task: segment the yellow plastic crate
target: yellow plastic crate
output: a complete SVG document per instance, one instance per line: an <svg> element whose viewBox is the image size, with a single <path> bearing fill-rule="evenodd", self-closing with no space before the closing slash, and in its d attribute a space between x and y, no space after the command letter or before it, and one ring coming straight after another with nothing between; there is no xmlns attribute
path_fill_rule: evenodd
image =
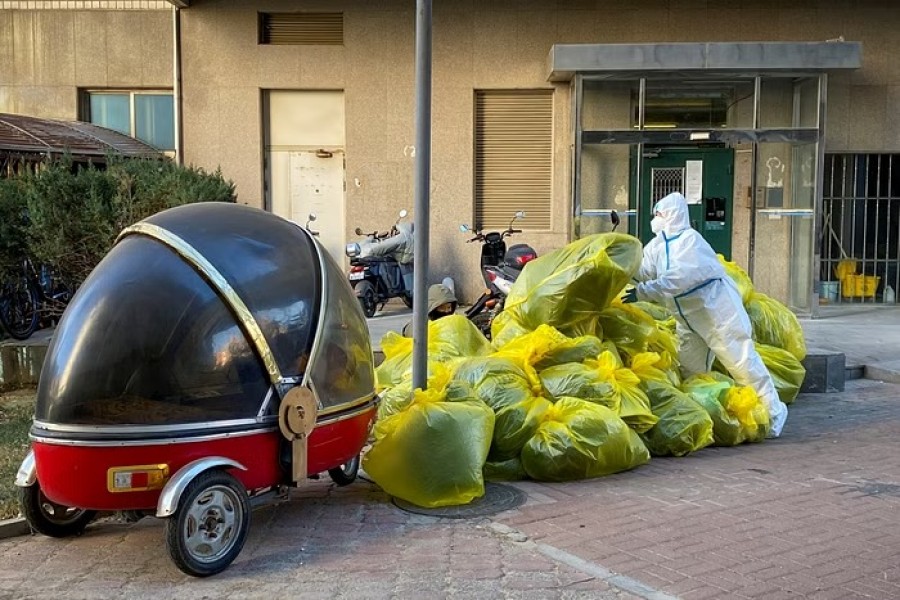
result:
<svg viewBox="0 0 900 600"><path fill-rule="evenodd" d="M846 298L855 297L874 297L881 278L878 276L870 276L854 274L846 274L841 279L841 295Z"/></svg>

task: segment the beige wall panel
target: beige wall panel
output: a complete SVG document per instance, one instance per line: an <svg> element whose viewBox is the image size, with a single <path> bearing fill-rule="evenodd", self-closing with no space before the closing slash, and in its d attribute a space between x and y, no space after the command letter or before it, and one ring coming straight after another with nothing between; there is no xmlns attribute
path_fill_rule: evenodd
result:
<svg viewBox="0 0 900 600"><path fill-rule="evenodd" d="M218 96L219 108L219 148L217 154L223 173L236 184L239 202L257 207L263 208L262 187L262 143L260 99L260 91L254 87L238 87L234 88L220 88Z"/></svg>
<svg viewBox="0 0 900 600"><path fill-rule="evenodd" d="M12 11L0 11L0 86L15 82L14 58L13 15Z"/></svg>
<svg viewBox="0 0 900 600"><path fill-rule="evenodd" d="M62 11L41 11L34 14L34 61L36 81L40 84L57 85L70 84L75 78L74 13Z"/></svg>
<svg viewBox="0 0 900 600"><path fill-rule="evenodd" d="M219 105L219 88L197 86L186 84L183 90L183 115L184 155L186 164L193 164L209 169L214 169L222 163L219 157L220 146L219 133L220 122ZM223 173L227 179L232 176L228 173Z"/></svg>
<svg viewBox="0 0 900 600"><path fill-rule="evenodd" d="M574 44L579 43L593 43L602 35L602 26L599 21L597 12L593 10L559 10L556 25L556 43Z"/></svg>
<svg viewBox="0 0 900 600"><path fill-rule="evenodd" d="M141 39L141 33L143 14L135 12L111 11L107 14L108 22L108 34L107 69L108 85L115 87L129 87L140 83L140 75L141 71L140 62L142 50Z"/></svg>
<svg viewBox="0 0 900 600"><path fill-rule="evenodd" d="M473 59L473 71L474 87L482 88L521 87L524 83L513 75L520 67L520 61L525 57L517 56L515 51L518 31L516 21L508 11L480 11L476 12L472 33L472 45L475 53ZM546 61L546 53L542 60Z"/></svg>
<svg viewBox="0 0 900 600"><path fill-rule="evenodd" d="M301 62L304 49L296 46L280 45L259 45L255 51L257 64L258 82L260 88L267 89L294 89L302 87Z"/></svg>
<svg viewBox="0 0 900 600"><path fill-rule="evenodd" d="M474 44L472 35L475 18L473 12L459 12L454 5L454 12L439 10L433 15L433 85L436 90L442 88L473 87L473 66L480 49Z"/></svg>
<svg viewBox="0 0 900 600"><path fill-rule="evenodd" d="M208 85L215 79L217 70L233 67L216 60L218 47L221 42L217 35L217 19L213 10L201 6L182 11L182 59L183 79L186 85L193 83L197 85Z"/></svg>
<svg viewBox="0 0 900 600"><path fill-rule="evenodd" d="M211 53L215 53L217 63L226 67L217 69L208 83L226 87L247 85L258 80L258 63L254 59L258 45L258 35L257 14L256 10L217 10L213 15L216 21L215 40L207 40L207 60Z"/></svg>
<svg viewBox="0 0 900 600"><path fill-rule="evenodd" d="M300 71L300 87L308 89L343 89L347 86L346 67L347 61L345 48L341 46L309 46L298 50Z"/></svg>
<svg viewBox="0 0 900 600"><path fill-rule="evenodd" d="M885 128L884 133L884 147L894 152L900 151L900 118L898 118L898 112L900 112L900 85L893 85L886 88Z"/></svg>
<svg viewBox="0 0 900 600"><path fill-rule="evenodd" d="M19 85L35 83L36 79L34 48L35 37L34 28L36 18L34 12L12 11L13 66L14 82Z"/></svg>
<svg viewBox="0 0 900 600"><path fill-rule="evenodd" d="M164 86L170 88L173 84L173 48L172 15L167 11L161 11L146 14L141 26L140 61L141 82L144 86L153 87Z"/></svg>
<svg viewBox="0 0 900 600"><path fill-rule="evenodd" d="M519 57L519 63L512 73L519 82L518 86L524 85L538 87L547 87L546 78L547 67L546 60L549 49L555 43L556 35L557 14L553 11L523 11L518 14L517 23L517 43L515 47L497 50Z"/></svg>
<svg viewBox="0 0 900 600"><path fill-rule="evenodd" d="M75 79L78 85L86 87L105 87L107 83L107 63L106 56L108 51L107 40L107 11L79 11L74 14L75 54ZM167 65L171 63L160 56L157 61Z"/></svg>
<svg viewBox="0 0 900 600"><path fill-rule="evenodd" d="M825 135L826 143L825 152L839 152L846 151L849 147L849 132L854 122L850 110L850 85L835 83L834 78L829 78L827 93L827 102Z"/></svg>
<svg viewBox="0 0 900 600"><path fill-rule="evenodd" d="M8 88L8 96L0 95L0 112L8 112L44 118L71 120L77 118L77 89L70 86L37 86L27 85Z"/></svg>
<svg viewBox="0 0 900 600"><path fill-rule="evenodd" d="M853 151L882 151L885 147L885 131L887 90L885 86L855 86L850 87L850 112L851 126L848 133L848 148Z"/></svg>
<svg viewBox="0 0 900 600"><path fill-rule="evenodd" d="M748 269L749 251L750 209L748 191L752 184L752 151L750 146L735 148L734 185L733 197L732 250L732 260L746 270Z"/></svg>

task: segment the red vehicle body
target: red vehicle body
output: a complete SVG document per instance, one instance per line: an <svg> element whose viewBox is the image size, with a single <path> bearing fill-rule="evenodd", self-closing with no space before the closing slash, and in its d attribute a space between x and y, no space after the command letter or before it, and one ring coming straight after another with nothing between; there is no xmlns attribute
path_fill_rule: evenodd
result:
<svg viewBox="0 0 900 600"><path fill-rule="evenodd" d="M59 538L80 533L98 511L138 511L166 519L166 544L175 564L189 575L208 576L224 570L241 551L250 522L250 507L326 470L339 486L353 482L376 411L372 352L362 311L342 272L307 230L261 210L226 203L207 203L166 210L122 232L117 243L76 294L51 343L39 386L30 452L17 475L23 514L36 531Z"/></svg>

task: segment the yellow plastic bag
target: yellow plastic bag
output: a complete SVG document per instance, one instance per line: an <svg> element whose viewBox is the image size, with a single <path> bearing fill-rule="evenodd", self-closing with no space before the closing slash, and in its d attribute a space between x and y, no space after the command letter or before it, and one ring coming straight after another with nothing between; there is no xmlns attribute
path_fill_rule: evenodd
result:
<svg viewBox="0 0 900 600"><path fill-rule="evenodd" d="M605 407L575 398L562 398L548 409L536 433L526 444L522 451L521 460L524 469L531 478L542 481L563 481L602 476L630 469L645 463L649 460L649 453L637 434L633 431L614 413Z"/></svg>
<svg viewBox="0 0 900 600"><path fill-rule="evenodd" d="M445 401L461 401L473 398L473 391L469 385L462 381L451 379L453 371L447 364L434 364L429 366L428 389L433 390L443 394ZM394 387L388 388L379 394L380 400L378 407L378 419L384 419L405 409L413 401L413 391L411 379L406 379Z"/></svg>
<svg viewBox="0 0 900 600"><path fill-rule="evenodd" d="M708 373L694 376L684 381L681 390L687 393L709 413L713 421L714 444L718 446L734 446L746 442L755 442L763 440L769 427L768 411L763 403L751 388L736 385L732 379L720 373Z"/></svg>
<svg viewBox="0 0 900 600"><path fill-rule="evenodd" d="M490 408L480 401L445 402L439 392L432 390L416 390L413 402L405 409L377 423L374 429L374 443L363 459L363 468L385 492L419 506L430 508L468 503L484 494L483 468L487 457L493 432L494 416Z"/></svg>
<svg viewBox="0 0 900 600"><path fill-rule="evenodd" d="M483 471L483 476L486 481L518 481L528 478L520 459L517 455L515 458L501 461L496 461L488 460L485 464Z"/></svg>
<svg viewBox="0 0 900 600"><path fill-rule="evenodd" d="M611 353L605 352L595 360L588 360L584 363L587 367L595 369L598 373L601 379L611 382L615 391L619 395L620 399L618 414L631 428L640 433L644 432L651 428L659 420L651 411L649 400L640 386L640 379L629 369L620 366Z"/></svg>
<svg viewBox="0 0 900 600"><path fill-rule="evenodd" d="M798 394L805 378L805 368L795 356L786 350L763 344L756 343L756 348L773 379L778 394L782 402L789 405L794 401Z"/></svg>
<svg viewBox="0 0 900 600"><path fill-rule="evenodd" d="M652 456L682 456L703 448L713 443L713 421L708 412L688 395L669 384L665 379L659 380L654 379L646 382L644 388L650 400L653 413L660 419L653 427L641 436Z"/></svg>
<svg viewBox="0 0 900 600"><path fill-rule="evenodd" d="M638 377L641 382L642 388L646 390L646 384L652 382L664 383L670 385L676 386L680 385L680 378L675 365L668 353L647 352L635 355L631 360L630 370Z"/></svg>
<svg viewBox="0 0 900 600"><path fill-rule="evenodd" d="M638 301L631 304L636 308L638 308L652 317L655 321L666 321L672 318L672 316L666 308L653 302L645 301Z"/></svg>
<svg viewBox="0 0 900 600"><path fill-rule="evenodd" d="M491 325L491 338L495 348L501 348L521 336L527 334L532 330L519 323L511 313L502 310L495 318Z"/></svg>
<svg viewBox="0 0 900 600"><path fill-rule="evenodd" d="M605 307L617 296L639 267L642 256L642 248L639 239L626 234L608 233L586 237L528 263L513 286L506 301L504 313L510 313L512 319L522 327L533 330L542 324L552 325L567 335L574 336L589 334L599 335L596 330L597 313Z"/></svg>
<svg viewBox="0 0 900 600"><path fill-rule="evenodd" d="M752 324L754 341L786 350L792 354L800 361L805 358L807 351L803 330L795 314L780 302L760 293L754 293L745 306Z"/></svg>
<svg viewBox="0 0 900 600"><path fill-rule="evenodd" d="M428 323L428 343L427 348L429 365L473 356L483 356L492 352L493 348L490 343L472 322L463 315L451 315ZM409 378L412 372L412 362L413 340L394 332L388 332L382 339L382 350L385 355L385 360L376 370L376 377L379 390L394 386Z"/></svg>
<svg viewBox="0 0 900 600"><path fill-rule="evenodd" d="M754 288L751 279L744 269L740 267L737 263L726 260L722 254L717 254L717 257L724 268L727 275L734 281L744 303L748 302L751 296L754 292Z"/></svg>

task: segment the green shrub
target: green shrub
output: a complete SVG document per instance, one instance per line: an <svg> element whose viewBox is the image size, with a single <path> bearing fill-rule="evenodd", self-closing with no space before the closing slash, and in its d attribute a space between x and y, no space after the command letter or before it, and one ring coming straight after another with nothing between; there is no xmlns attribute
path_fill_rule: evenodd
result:
<svg viewBox="0 0 900 600"><path fill-rule="evenodd" d="M92 167L73 167L70 160L56 161L16 180L9 180L3 184L18 186L31 219L27 227L28 250L36 261L52 266L63 279L78 286L109 250L122 229L161 210L188 203L212 201L234 202L234 184L224 179L219 171L211 174L197 168L182 167L168 160L129 160L110 158L106 169L102 170ZM5 203L15 207L17 201L9 200Z"/></svg>
<svg viewBox="0 0 900 600"><path fill-rule="evenodd" d="M21 181L17 179L0 179L0 279L12 276L19 268L21 264L21 259L27 251L28 237L25 216L26 204Z"/></svg>

